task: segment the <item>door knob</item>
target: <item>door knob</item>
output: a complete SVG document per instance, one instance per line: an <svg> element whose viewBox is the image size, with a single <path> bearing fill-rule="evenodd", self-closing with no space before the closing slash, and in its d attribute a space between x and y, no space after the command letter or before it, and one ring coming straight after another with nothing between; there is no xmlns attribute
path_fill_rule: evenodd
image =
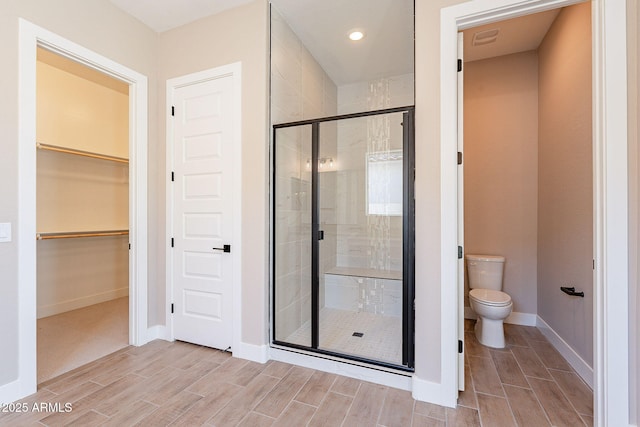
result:
<svg viewBox="0 0 640 427"><path fill-rule="evenodd" d="M231 245L226 244L222 246L224 247L222 248L212 248L213 250L222 251L226 253L230 253L231 251Z"/></svg>

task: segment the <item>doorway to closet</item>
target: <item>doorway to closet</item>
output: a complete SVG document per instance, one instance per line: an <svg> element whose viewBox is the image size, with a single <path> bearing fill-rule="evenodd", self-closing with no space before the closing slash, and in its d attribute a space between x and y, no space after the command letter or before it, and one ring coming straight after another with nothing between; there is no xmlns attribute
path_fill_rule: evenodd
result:
<svg viewBox="0 0 640 427"><path fill-rule="evenodd" d="M36 74L36 157L37 345L38 384L127 346L129 340L129 84L40 47L37 51Z"/></svg>

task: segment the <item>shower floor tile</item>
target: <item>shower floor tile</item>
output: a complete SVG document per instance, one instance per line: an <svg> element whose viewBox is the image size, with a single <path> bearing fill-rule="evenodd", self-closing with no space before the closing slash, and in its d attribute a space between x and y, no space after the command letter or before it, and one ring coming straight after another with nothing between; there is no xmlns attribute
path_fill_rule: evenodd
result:
<svg viewBox="0 0 640 427"><path fill-rule="evenodd" d="M385 316L366 312L357 312L323 307L320 311L320 349L401 365L402 363L402 322L400 317ZM290 343L307 346L311 341L311 325L309 320L283 341Z"/></svg>

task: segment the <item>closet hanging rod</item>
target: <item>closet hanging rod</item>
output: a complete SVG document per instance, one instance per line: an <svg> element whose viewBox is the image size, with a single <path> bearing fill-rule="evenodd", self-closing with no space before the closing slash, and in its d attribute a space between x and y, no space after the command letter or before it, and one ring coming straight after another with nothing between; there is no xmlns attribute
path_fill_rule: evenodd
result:
<svg viewBox="0 0 640 427"><path fill-rule="evenodd" d="M40 143L36 143L36 147L40 149L57 152L82 156L104 160L114 161L116 162L128 164L129 160L125 158L107 155L101 154L85 151L62 147L48 144Z"/></svg>
<svg viewBox="0 0 640 427"><path fill-rule="evenodd" d="M36 240L60 239L71 238L96 237L119 236L130 234L128 230L107 230L105 231L90 231L68 232L45 232L36 234Z"/></svg>

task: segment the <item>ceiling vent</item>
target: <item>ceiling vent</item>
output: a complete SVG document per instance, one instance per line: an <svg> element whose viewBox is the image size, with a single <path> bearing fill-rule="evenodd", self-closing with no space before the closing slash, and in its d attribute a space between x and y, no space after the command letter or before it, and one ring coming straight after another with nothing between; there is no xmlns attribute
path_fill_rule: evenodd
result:
<svg viewBox="0 0 640 427"><path fill-rule="evenodd" d="M474 33L472 41L472 46L479 46L488 44L492 43L496 41L500 30L498 27L497 29L493 29L481 31L476 33Z"/></svg>

